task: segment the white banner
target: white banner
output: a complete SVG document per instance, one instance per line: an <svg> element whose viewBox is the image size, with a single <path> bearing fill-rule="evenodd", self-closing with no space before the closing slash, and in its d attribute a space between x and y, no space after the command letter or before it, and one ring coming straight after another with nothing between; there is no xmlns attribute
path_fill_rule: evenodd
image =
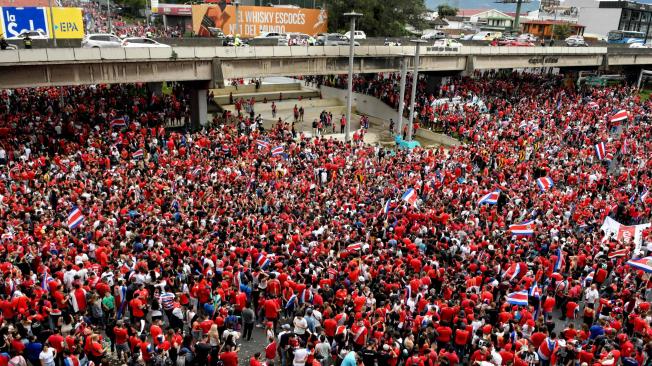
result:
<svg viewBox="0 0 652 366"><path fill-rule="evenodd" d="M635 250L639 250L642 243L642 232L652 224L649 223L629 226L623 225L610 217L606 217L601 228L605 233L606 235L604 239L605 241L608 237L615 236L616 240L626 243L630 242L633 240L635 244Z"/></svg>

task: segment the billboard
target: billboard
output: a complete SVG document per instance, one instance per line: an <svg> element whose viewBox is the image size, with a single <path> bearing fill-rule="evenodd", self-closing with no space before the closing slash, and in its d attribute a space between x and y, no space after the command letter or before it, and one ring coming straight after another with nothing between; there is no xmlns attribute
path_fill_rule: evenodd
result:
<svg viewBox="0 0 652 366"><path fill-rule="evenodd" d="M249 6L238 6L238 29L236 29L236 10L234 5L215 5L203 4L192 6L192 20L194 33L200 36L210 36L209 28L220 28L226 34L233 35L237 34L245 38L255 37L265 32L288 33L296 32L310 35L326 32L328 20L326 9L304 9Z"/></svg>
<svg viewBox="0 0 652 366"><path fill-rule="evenodd" d="M56 7L52 8L53 14L53 20L54 26L49 28L51 33L53 27L57 39L80 39L84 37L84 28L83 17L81 8L73 8ZM46 9L47 16L47 20L50 21L49 13L49 9Z"/></svg>
<svg viewBox="0 0 652 366"><path fill-rule="evenodd" d="M56 7L52 8L53 21L54 25L50 24L50 19L49 8L43 7L2 7L0 10L0 33L7 39L17 38L22 33L26 31L41 31L51 39L53 30L58 39L81 39L84 35L84 26L81 8L70 8Z"/></svg>
<svg viewBox="0 0 652 366"><path fill-rule="evenodd" d="M17 38L22 32L29 31L41 31L49 36L49 30L45 8L29 7L24 8L18 7L1 7L2 21L2 28L0 31L6 39Z"/></svg>

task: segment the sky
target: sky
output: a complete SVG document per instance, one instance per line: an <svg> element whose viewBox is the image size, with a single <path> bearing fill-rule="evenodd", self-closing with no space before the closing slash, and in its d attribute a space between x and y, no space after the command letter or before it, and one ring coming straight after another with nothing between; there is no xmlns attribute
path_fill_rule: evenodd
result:
<svg viewBox="0 0 652 366"><path fill-rule="evenodd" d="M485 8L489 9L494 8L503 11L509 11L514 12L517 4L507 4L495 3L494 0L426 0L426 5L429 9L436 10L438 5L447 3L447 4L466 9L474 9ZM525 3L522 4L522 12L525 12L538 9L539 1L533 1L527 4Z"/></svg>

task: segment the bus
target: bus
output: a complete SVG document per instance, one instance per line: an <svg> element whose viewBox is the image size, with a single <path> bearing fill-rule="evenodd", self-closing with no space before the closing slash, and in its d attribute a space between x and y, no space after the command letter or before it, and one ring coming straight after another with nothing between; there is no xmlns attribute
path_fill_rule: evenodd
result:
<svg viewBox="0 0 652 366"><path fill-rule="evenodd" d="M638 43L642 44L645 43L645 33L641 32L627 31L618 30L614 30L609 32L607 36L607 40L609 44L627 44Z"/></svg>

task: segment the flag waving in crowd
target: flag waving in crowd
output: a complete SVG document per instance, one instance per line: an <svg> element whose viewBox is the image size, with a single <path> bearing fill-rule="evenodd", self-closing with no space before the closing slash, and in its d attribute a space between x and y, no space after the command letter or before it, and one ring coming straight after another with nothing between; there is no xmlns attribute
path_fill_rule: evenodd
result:
<svg viewBox="0 0 652 366"><path fill-rule="evenodd" d="M497 190L490 192L481 197L478 202L478 205L486 204L493 205L497 204L501 193L501 190Z"/></svg>
<svg viewBox="0 0 652 366"><path fill-rule="evenodd" d="M70 230L77 228L83 221L85 217L84 216L81 211L77 206L73 206L73 207L67 218L67 225Z"/></svg>
<svg viewBox="0 0 652 366"><path fill-rule="evenodd" d="M541 177L536 180L537 185L543 193L551 189L554 185L554 184L553 180L549 177Z"/></svg>
<svg viewBox="0 0 652 366"><path fill-rule="evenodd" d="M416 206L418 198L418 196L416 192L413 188L409 188L402 196L401 199L411 205Z"/></svg>

